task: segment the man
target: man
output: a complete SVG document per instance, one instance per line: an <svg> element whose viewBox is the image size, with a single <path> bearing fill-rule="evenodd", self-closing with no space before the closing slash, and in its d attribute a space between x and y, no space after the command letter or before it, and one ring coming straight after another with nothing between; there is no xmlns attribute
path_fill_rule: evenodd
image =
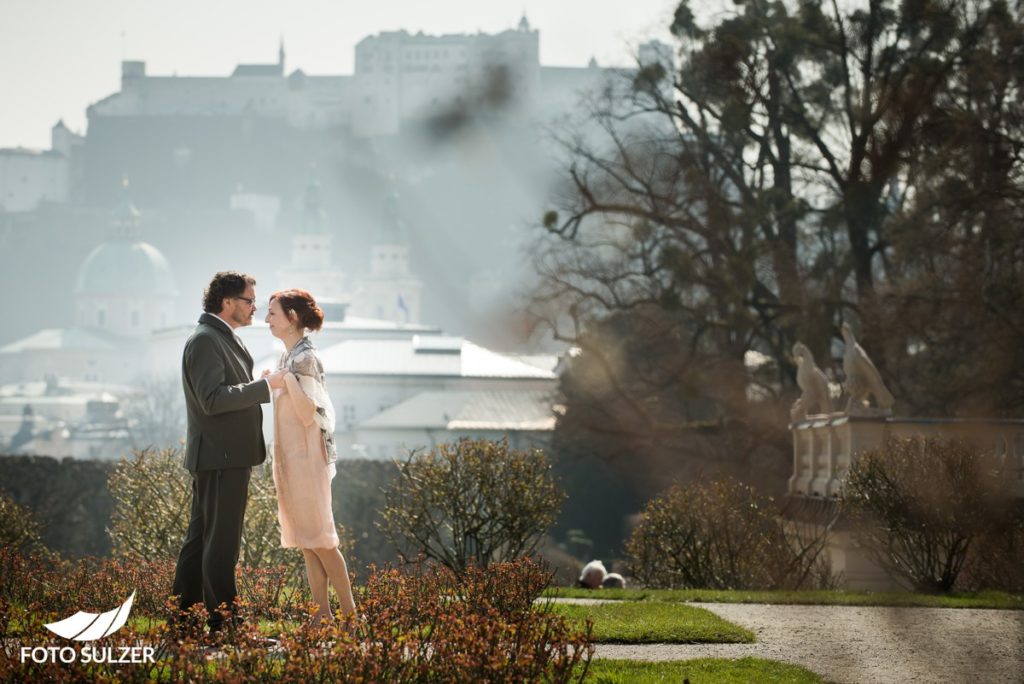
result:
<svg viewBox="0 0 1024 684"><path fill-rule="evenodd" d="M211 632L221 630L229 616L217 610L224 603L230 611L236 596L235 567L238 560L251 468L265 461L266 450L262 429L262 403L270 402L272 390L284 386L281 372L255 381L252 376L253 359L234 330L251 324L256 309L255 280L246 274L228 271L216 273L203 295L203 312L197 327L185 345L182 363L182 379L187 412L185 464L192 477L191 517L176 566L173 589L182 611L199 602L205 602Z"/></svg>

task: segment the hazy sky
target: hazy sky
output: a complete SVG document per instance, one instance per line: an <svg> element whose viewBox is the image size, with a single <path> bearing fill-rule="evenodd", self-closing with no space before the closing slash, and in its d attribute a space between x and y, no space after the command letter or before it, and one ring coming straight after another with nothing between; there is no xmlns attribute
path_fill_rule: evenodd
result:
<svg viewBox="0 0 1024 684"><path fill-rule="evenodd" d="M238 63L275 63L279 37L285 38L287 72L299 67L309 74L352 74L355 44L365 36L387 30L423 31L427 34L493 32L515 27L524 11L533 27L540 30L540 58L543 65L582 66L593 56L603 65L630 64L631 47L649 38L670 39L667 30L676 3L671 0L334 0L0 0L0 147L49 147L49 129L61 117L72 130L85 132L85 107L119 89L121 59L144 60L150 75L228 75Z"/></svg>

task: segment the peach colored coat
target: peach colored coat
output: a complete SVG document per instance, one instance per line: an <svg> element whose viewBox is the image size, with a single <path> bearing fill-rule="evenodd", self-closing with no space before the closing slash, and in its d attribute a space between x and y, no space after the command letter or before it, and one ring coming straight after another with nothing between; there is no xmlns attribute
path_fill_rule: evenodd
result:
<svg viewBox="0 0 1024 684"><path fill-rule="evenodd" d="M274 391L274 430L273 473L277 494L282 547L315 548L335 548L339 543L332 511L331 480L333 468L327 461L322 433L314 418L317 406L303 391L297 379L291 372L284 376L286 389Z"/></svg>

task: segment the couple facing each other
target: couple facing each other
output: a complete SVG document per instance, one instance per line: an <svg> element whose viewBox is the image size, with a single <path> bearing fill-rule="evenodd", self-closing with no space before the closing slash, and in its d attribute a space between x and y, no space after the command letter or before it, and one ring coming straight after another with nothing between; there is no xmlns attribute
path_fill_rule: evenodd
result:
<svg viewBox="0 0 1024 684"><path fill-rule="evenodd" d="M282 547L301 548L313 599L319 606L317 617L333 621L327 586L333 584L345 616L356 612L346 562L340 551L332 510L330 482L335 473L334 412L326 390L323 366L306 332L320 329L324 316L311 295L303 290L285 290L271 295L266 320L272 334L287 347L277 370L253 379L253 359L234 330L251 324L257 309L254 278L230 270L215 275L203 294L203 314L183 350L182 378L187 414L185 465L192 477L191 516L176 566L173 590L181 610L204 602L211 631L220 630L235 617L217 610L224 603L230 609L237 595L235 568L238 560L251 468L264 462L267 454L262 428L262 403L274 402L273 476L277 493Z"/></svg>

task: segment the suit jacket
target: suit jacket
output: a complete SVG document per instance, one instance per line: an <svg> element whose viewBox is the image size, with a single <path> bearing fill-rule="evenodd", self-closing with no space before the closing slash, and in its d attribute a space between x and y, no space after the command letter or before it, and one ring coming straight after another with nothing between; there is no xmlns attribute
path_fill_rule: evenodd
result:
<svg viewBox="0 0 1024 684"><path fill-rule="evenodd" d="M226 324L211 314L205 313L200 317L198 326L185 344L182 363L182 378L187 414L187 434L184 465L191 471L212 470L255 466L266 460L266 449L262 429L262 410L259 404L271 401L269 385L264 379L252 380L253 360Z"/></svg>

